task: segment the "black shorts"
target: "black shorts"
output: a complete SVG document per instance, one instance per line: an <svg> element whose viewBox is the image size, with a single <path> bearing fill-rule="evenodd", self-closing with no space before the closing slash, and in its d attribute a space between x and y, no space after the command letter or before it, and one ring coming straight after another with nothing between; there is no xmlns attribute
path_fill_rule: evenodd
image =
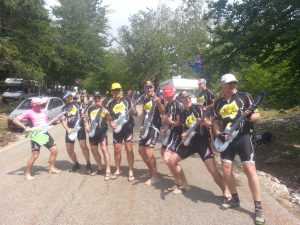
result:
<svg viewBox="0 0 300 225"><path fill-rule="evenodd" d="M134 124L132 122L128 122L125 124L124 125L119 133L113 133L113 143L116 144L122 144L124 142L133 142L133 130Z"/></svg>
<svg viewBox="0 0 300 225"><path fill-rule="evenodd" d="M89 143L92 145L97 145L103 143L103 142L107 144L107 129L103 130L105 129L96 129L95 134L95 136L93 137L89 137Z"/></svg>
<svg viewBox="0 0 300 225"><path fill-rule="evenodd" d="M147 135L146 138L144 138L140 137L139 144L141 146L147 147L154 148L158 140L159 134L159 130L153 127L150 127Z"/></svg>
<svg viewBox="0 0 300 225"><path fill-rule="evenodd" d="M221 157L222 161L227 161L232 162L234 159L236 154L238 154L240 158L243 163L249 162L254 163L255 161L255 152L254 147L252 141L252 135L250 134L243 134L237 136L224 152L221 153Z"/></svg>
<svg viewBox="0 0 300 225"><path fill-rule="evenodd" d="M177 147L180 145L181 141L182 141L181 136L182 133L177 131L177 130L172 129L166 145L163 145L161 146L167 150L174 151L176 151Z"/></svg>
<svg viewBox="0 0 300 225"><path fill-rule="evenodd" d="M77 138L79 141L84 140L86 140L86 133L84 129L81 129L78 131ZM68 143L73 143L74 145L75 141L70 140L67 133L66 132L65 138L65 142Z"/></svg>
<svg viewBox="0 0 300 225"><path fill-rule="evenodd" d="M203 134L205 135L200 135L199 133L195 133L197 134L192 138L191 142L188 146L184 146L184 144L182 143L178 146L175 152L179 155L181 159L184 159L194 154L194 153L198 153L202 160L204 161L206 160L214 157L214 155L212 151L209 146L209 138L208 133Z"/></svg>
<svg viewBox="0 0 300 225"><path fill-rule="evenodd" d="M52 147L56 145L52 136L47 132L46 134L49 136L49 141L45 144L43 146L50 150ZM32 151L40 151L41 145L33 141L31 141L31 145Z"/></svg>

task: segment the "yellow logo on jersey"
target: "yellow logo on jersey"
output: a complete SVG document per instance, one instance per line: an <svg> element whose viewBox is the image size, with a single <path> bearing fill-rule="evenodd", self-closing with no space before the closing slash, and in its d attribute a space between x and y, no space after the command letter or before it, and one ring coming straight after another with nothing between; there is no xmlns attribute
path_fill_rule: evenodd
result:
<svg viewBox="0 0 300 225"><path fill-rule="evenodd" d="M103 118L105 118L108 113L108 111L106 110L104 110L102 111L100 116Z"/></svg>
<svg viewBox="0 0 300 225"><path fill-rule="evenodd" d="M204 105L205 101L205 96L202 96L197 98L197 103L200 105Z"/></svg>
<svg viewBox="0 0 300 225"><path fill-rule="evenodd" d="M187 127L190 127L194 125L197 121L197 119L194 114L192 114L186 118L185 123Z"/></svg>
<svg viewBox="0 0 300 225"><path fill-rule="evenodd" d="M230 122L226 125L225 129L228 130L230 130L232 126L232 123Z"/></svg>
<svg viewBox="0 0 300 225"><path fill-rule="evenodd" d="M76 106L74 104L71 109L68 113L69 116L74 116L77 114L77 110L78 111Z"/></svg>
<svg viewBox="0 0 300 225"><path fill-rule="evenodd" d="M151 110L153 105L152 102L153 101L151 101L147 102L144 106L144 110L146 111L150 111Z"/></svg>
<svg viewBox="0 0 300 225"><path fill-rule="evenodd" d="M122 102L117 104L113 107L113 112L116 114L120 113L124 113L126 111L126 107L124 103Z"/></svg>
<svg viewBox="0 0 300 225"><path fill-rule="evenodd" d="M237 105L236 101L232 101L234 102L224 105L220 110L220 114L223 119L226 118L235 119L238 113L239 109L238 105Z"/></svg>
<svg viewBox="0 0 300 225"><path fill-rule="evenodd" d="M90 116L91 120L95 120L99 110L101 109L95 109L97 110L93 110L90 114Z"/></svg>

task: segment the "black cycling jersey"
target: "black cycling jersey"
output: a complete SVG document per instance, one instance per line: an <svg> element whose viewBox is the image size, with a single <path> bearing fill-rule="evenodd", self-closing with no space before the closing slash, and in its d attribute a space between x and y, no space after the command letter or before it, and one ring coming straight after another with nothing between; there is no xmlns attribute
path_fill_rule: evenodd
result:
<svg viewBox="0 0 300 225"><path fill-rule="evenodd" d="M65 111L66 113L64 118L66 119L68 127L73 129L76 123L80 118L80 109L78 104L74 102L72 102L67 104L66 104L63 109L64 113Z"/></svg>
<svg viewBox="0 0 300 225"><path fill-rule="evenodd" d="M119 116L124 113L128 113L131 107L131 103L128 99L124 98L123 98L119 100L113 99L110 100L107 105L108 110L113 120L119 119L118 118ZM126 123L134 123L133 117L132 116L128 117L130 118L128 122Z"/></svg>
<svg viewBox="0 0 300 225"><path fill-rule="evenodd" d="M184 130L186 130L191 127L194 123L196 123L198 118L203 118L204 116L204 114L202 110L200 110L198 106L194 104L192 104L192 106L188 109L185 108L182 113L180 118L181 122L183 125ZM198 126L196 130L197 133L200 132L200 127ZM206 128L201 128L203 131L203 129L206 130Z"/></svg>
<svg viewBox="0 0 300 225"><path fill-rule="evenodd" d="M223 129L224 129L228 126L230 126L240 117L241 113L245 111L253 104L253 100L250 94L245 92L237 92L228 100L221 98L215 101L214 108L215 114L217 119L223 122ZM250 133L253 128L253 123L246 121L244 126L240 133L245 134Z"/></svg>
<svg viewBox="0 0 300 225"><path fill-rule="evenodd" d="M165 111L168 116L172 116L172 120L174 120L175 121L177 116L180 116L181 112L182 112L183 108L182 104L177 100L173 100L175 101L169 102L167 103L166 107L166 111Z"/></svg>
<svg viewBox="0 0 300 225"><path fill-rule="evenodd" d="M90 107L88 111L88 117L90 124L91 124L95 122L97 123L97 128L102 128L100 129L106 130L108 127L106 119L105 119L107 115L109 112L104 107L98 108L98 107L94 105Z"/></svg>
<svg viewBox="0 0 300 225"><path fill-rule="evenodd" d="M160 129L161 124L161 120L160 113L158 107L155 102L154 103L153 97L145 96L144 95L142 101L143 105L144 119L148 116L152 118L149 119L152 119L152 125L158 129ZM153 108L154 107L156 108Z"/></svg>
<svg viewBox="0 0 300 225"><path fill-rule="evenodd" d="M175 101L169 102L167 103L165 112L168 117L172 117L172 120L175 121L178 116L180 117L183 111L183 105L177 100L173 100ZM181 126L177 126L177 127L172 128L177 131L181 131Z"/></svg>
<svg viewBox="0 0 300 225"><path fill-rule="evenodd" d="M198 94L197 99L197 104L199 104L201 106L207 106L213 104L214 100L214 95L212 91L208 89L202 91Z"/></svg>

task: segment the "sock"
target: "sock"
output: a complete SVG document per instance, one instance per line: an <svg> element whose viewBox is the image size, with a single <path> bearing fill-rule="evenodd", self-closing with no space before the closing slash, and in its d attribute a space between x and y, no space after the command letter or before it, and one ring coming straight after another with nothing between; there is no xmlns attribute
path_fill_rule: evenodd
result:
<svg viewBox="0 0 300 225"><path fill-rule="evenodd" d="M254 201L255 209L262 209L261 201Z"/></svg>
<svg viewBox="0 0 300 225"><path fill-rule="evenodd" d="M238 193L233 193L232 195L232 199L236 201L239 201L239 198Z"/></svg>

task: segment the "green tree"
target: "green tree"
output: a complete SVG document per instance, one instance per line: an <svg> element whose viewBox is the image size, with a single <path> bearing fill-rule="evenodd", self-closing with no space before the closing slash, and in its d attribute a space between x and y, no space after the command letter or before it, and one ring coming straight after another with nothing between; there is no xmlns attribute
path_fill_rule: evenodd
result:
<svg viewBox="0 0 300 225"><path fill-rule="evenodd" d="M130 18L130 27L123 26L120 30L120 34L121 44L126 53L127 61L130 72L130 78L135 83L141 84L143 80L148 79L159 81L168 74L168 60L171 53L169 26L169 18L173 16L171 10L163 6L157 10L149 9L145 11L141 11Z"/></svg>
<svg viewBox="0 0 300 225"><path fill-rule="evenodd" d="M53 12L56 17L57 17L56 24L59 34L58 40L60 44L57 50L59 55L62 60L62 66L56 75L57 79L62 83L69 84L74 84L76 79L80 79L84 80L88 78L91 79L97 75L97 76L102 73L104 66L103 61L105 52L104 48L106 45L106 33L107 27L106 10L101 0L60 0L61 6L55 8Z"/></svg>
<svg viewBox="0 0 300 225"><path fill-rule="evenodd" d="M141 84L144 79L151 79L158 83L158 82L175 75L182 74L186 76L196 76L192 72L189 62L194 61L197 55L203 53L209 41L209 34L207 30L206 23L203 19L203 1L196 1L194 5L185 1L177 9L173 10L163 5L157 8L156 10L152 9L141 11L130 18L130 27L123 27L120 31L120 42L125 52L131 78L133 82Z"/></svg>
<svg viewBox="0 0 300 225"><path fill-rule="evenodd" d="M42 80L47 73L50 66L55 63L52 59L56 53L53 45L53 29L50 25L50 21L48 17L48 12L43 5L43 1L37 0L26 1L18 0L2 0L0 4L0 77L3 79L10 76L14 76L32 79Z"/></svg>
<svg viewBox="0 0 300 225"><path fill-rule="evenodd" d="M211 26L212 38L211 47L207 52L211 73L220 74L230 71L234 71L240 75L241 79L245 81L244 87L248 89L253 89L253 80L264 82L256 85L267 89L272 95L272 103L280 107L284 106L286 107L299 104L300 90L294 87L299 87L300 73L300 67L299 63L300 53L300 41L299 6L295 0L279 1L281 0L255 0L237 1L230 4L227 0L221 0L211 3L208 16L214 24ZM282 96L287 97L284 102Z"/></svg>

